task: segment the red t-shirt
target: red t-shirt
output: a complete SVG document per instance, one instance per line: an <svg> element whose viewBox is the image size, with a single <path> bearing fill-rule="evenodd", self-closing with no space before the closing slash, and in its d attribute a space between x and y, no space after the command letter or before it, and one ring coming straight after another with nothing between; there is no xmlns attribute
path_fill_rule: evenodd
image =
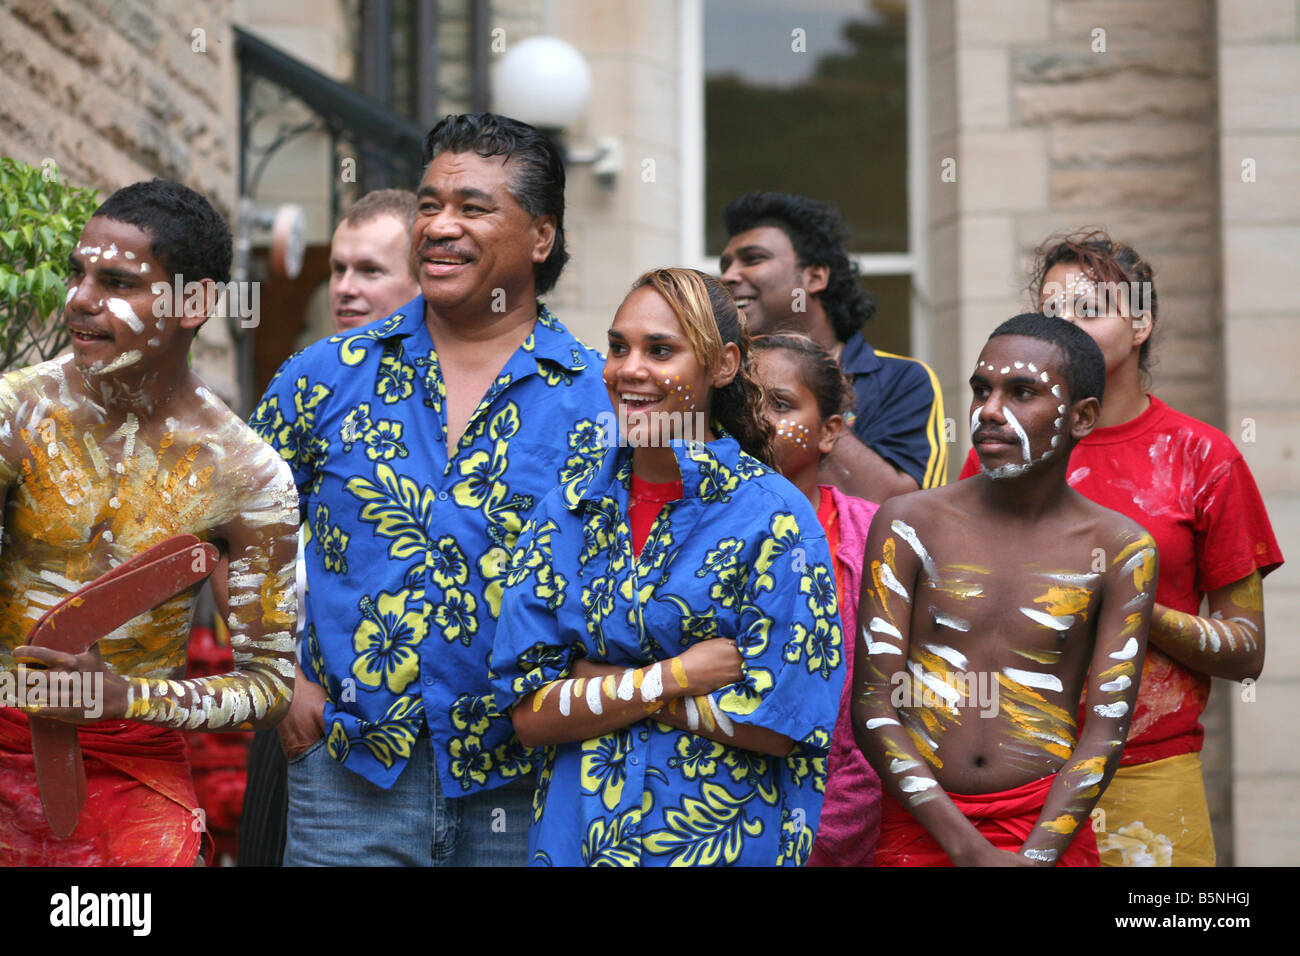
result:
<svg viewBox="0 0 1300 956"><path fill-rule="evenodd" d="M664 483L656 483L643 480L633 474L630 494L629 519L633 537L634 553L639 557L650 530L664 504L683 498L683 485L680 479Z"/></svg>
<svg viewBox="0 0 1300 956"><path fill-rule="evenodd" d="M838 555L840 539L838 509L828 486L821 486L817 516L826 536L833 562L839 592L843 592L843 581L845 572L842 559Z"/></svg>
<svg viewBox="0 0 1300 956"><path fill-rule="evenodd" d="M1067 473L1068 484L1086 497L1137 522L1153 536L1160 551L1156 603L1187 613L1199 614L1203 594L1245 578L1257 569L1265 576L1284 561L1256 485L1239 451L1223 433L1150 397L1151 404L1140 416L1120 425L1096 429L1073 449ZM1137 704L1122 764L1146 763L1201 749L1204 732L1198 720L1208 701L1211 678L1185 667L1148 644ZM960 475L963 479L980 472L973 448Z"/></svg>

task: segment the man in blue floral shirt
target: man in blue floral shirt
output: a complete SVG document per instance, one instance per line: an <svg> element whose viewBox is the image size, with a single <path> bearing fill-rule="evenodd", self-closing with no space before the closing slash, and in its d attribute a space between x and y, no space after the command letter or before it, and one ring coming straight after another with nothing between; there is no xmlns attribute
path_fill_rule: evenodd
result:
<svg viewBox="0 0 1300 956"><path fill-rule="evenodd" d="M609 406L598 353L582 345L535 299L553 286L567 258L563 236L564 167L553 144L530 126L490 113L445 118L428 136L411 250L422 294L389 318L320 342L290 359L272 382L251 424L292 466L308 532L305 654L282 735L290 760L287 865L376 864L433 865L523 864L535 765L492 703L488 665L510 552L534 503L581 465L601 439L594 422Z"/></svg>

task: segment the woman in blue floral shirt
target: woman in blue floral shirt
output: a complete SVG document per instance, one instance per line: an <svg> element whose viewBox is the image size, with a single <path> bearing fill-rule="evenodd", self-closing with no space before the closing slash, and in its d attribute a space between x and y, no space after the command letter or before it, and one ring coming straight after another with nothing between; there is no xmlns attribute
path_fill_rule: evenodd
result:
<svg viewBox="0 0 1300 956"><path fill-rule="evenodd" d="M662 269L642 275L614 317L604 378L619 417L606 432L607 452L571 457L564 482L540 503L520 536L502 602L492 661L497 706L509 710L521 742L547 748L529 835L533 863L559 865L802 865L810 853L824 792L827 750L845 675L835 585L826 538L807 499L770 467L772 430L761 414L761 393L750 375L747 331L731 297L718 281L693 270Z"/></svg>

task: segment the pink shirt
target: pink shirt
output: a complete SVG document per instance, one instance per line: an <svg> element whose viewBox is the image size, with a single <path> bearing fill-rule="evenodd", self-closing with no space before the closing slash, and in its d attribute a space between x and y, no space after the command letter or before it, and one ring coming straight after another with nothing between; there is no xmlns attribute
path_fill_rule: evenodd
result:
<svg viewBox="0 0 1300 956"><path fill-rule="evenodd" d="M852 673L857 631L858 598L862 582L862 566L870 521L880 506L821 485L823 505L817 512L834 550L834 561L848 674L832 739L825 797L819 827L808 866L872 866L880 823L881 784L878 777L856 744L852 730Z"/></svg>

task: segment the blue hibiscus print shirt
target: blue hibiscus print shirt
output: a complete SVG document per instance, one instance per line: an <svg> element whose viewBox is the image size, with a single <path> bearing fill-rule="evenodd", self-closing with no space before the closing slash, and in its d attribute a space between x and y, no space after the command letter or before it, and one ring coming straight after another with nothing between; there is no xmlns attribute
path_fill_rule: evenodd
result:
<svg viewBox="0 0 1300 956"><path fill-rule="evenodd" d="M581 344L540 304L536 327L487 390L451 457L446 450L446 388L419 296L388 319L320 341L285 361L249 422L291 465L300 496L307 576L304 672L326 689L325 724L329 755L384 789L399 777L426 722L433 741L444 792L453 797L491 788L533 772L536 752L524 750L491 699L488 666L509 560L526 517L543 495L573 474L601 444L597 420L610 410L599 353Z"/></svg>
<svg viewBox="0 0 1300 956"><path fill-rule="evenodd" d="M744 658L745 679L711 694L718 710L734 723L751 723L791 737L796 746L786 758L766 756L665 725L651 717L587 741L550 747L540 776L529 846L532 863L559 865L803 865L811 850L824 792L827 754L845 676L835 583L828 546L814 510L794 485L739 449L733 438L712 441L675 444L685 496L663 507L639 556L634 555L628 518L631 454L626 448L610 450L545 498L521 535L503 603L493 656L496 697L503 707L568 674L577 657L631 668L669 659L697 641L715 637L733 637Z"/></svg>

